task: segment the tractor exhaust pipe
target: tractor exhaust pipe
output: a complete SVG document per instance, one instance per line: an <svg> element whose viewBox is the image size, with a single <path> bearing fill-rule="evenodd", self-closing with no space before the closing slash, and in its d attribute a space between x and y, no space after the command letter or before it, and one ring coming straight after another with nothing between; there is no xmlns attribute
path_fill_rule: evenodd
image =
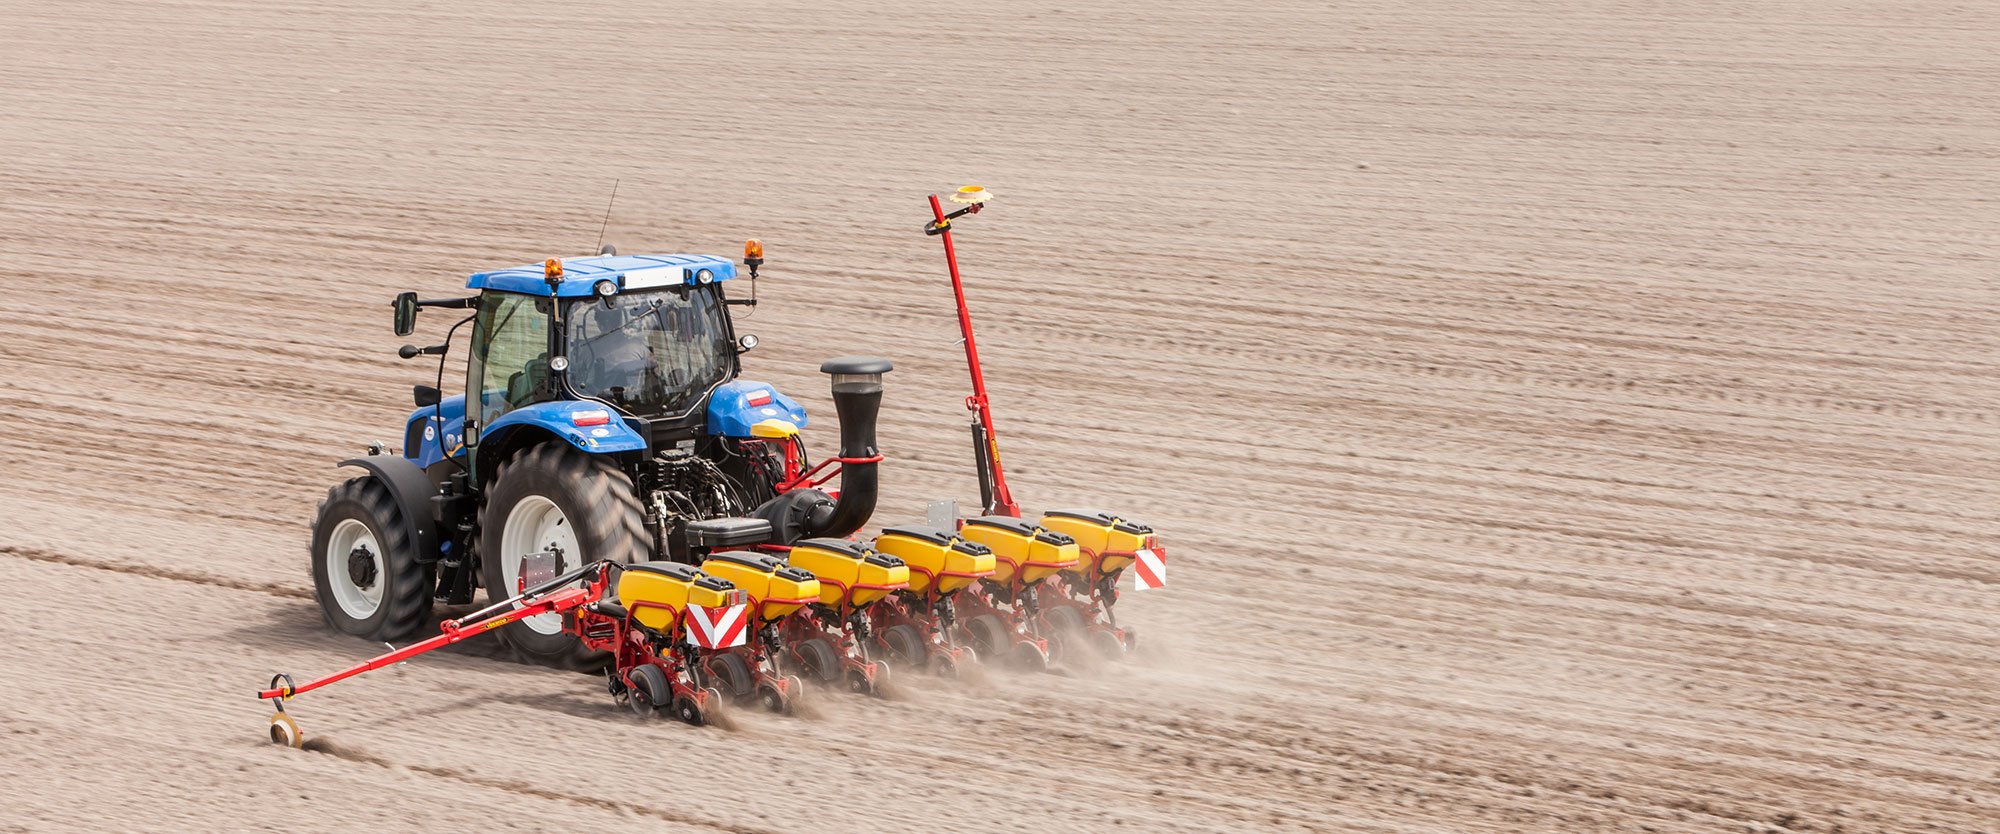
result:
<svg viewBox="0 0 2000 834"><path fill-rule="evenodd" d="M839 495L829 515L821 517L816 513L810 525L814 536L846 537L861 529L871 517L876 506L879 488L878 469L880 454L876 444L876 429L882 395L882 376L894 368L889 360L876 357L850 356L832 359L823 363L820 370L832 376L832 395L840 426L841 485Z"/></svg>

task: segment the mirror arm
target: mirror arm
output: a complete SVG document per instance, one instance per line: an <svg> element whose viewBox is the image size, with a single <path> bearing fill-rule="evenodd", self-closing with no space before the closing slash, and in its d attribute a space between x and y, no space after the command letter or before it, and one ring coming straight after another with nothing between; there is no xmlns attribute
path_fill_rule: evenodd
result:
<svg viewBox="0 0 2000 834"><path fill-rule="evenodd" d="M470 309L476 305L479 296L471 296L460 298L434 299L420 299L416 302L419 307L432 307L456 309Z"/></svg>

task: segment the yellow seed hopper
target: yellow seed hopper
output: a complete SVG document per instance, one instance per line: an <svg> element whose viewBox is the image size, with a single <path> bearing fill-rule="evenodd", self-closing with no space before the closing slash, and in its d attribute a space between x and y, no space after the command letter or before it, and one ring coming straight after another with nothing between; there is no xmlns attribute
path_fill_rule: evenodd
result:
<svg viewBox="0 0 2000 834"><path fill-rule="evenodd" d="M729 581L748 594L760 620L775 621L791 614L819 597L820 583L809 571L787 565L783 559L773 555L743 551L727 551L710 554L700 567L703 572Z"/></svg>
<svg viewBox="0 0 2000 834"><path fill-rule="evenodd" d="M1049 510L1041 517L1040 524L1043 528L1068 535L1077 542L1081 557L1077 564L1064 569L1088 575L1109 574L1131 564L1137 551L1150 546L1155 534L1151 527L1126 520L1111 513L1093 510Z"/></svg>
<svg viewBox="0 0 2000 834"><path fill-rule="evenodd" d="M792 548L789 559L790 565L811 572L819 581L819 603L836 609L865 606L909 585L909 570L900 558L880 553L864 544L844 539L814 538L798 542Z"/></svg>
<svg viewBox="0 0 2000 834"><path fill-rule="evenodd" d="M718 608L727 604L728 596L736 587L727 580L707 575L693 566L676 563L638 563L624 566L617 577L616 594L618 604L630 612L632 619L641 625L665 633L673 633L688 605Z"/></svg>
<svg viewBox="0 0 2000 834"><path fill-rule="evenodd" d="M958 534L965 539L985 545L991 549L996 562L992 581L1003 584L1031 585L1079 563L1079 551L1076 541L1068 535L1043 528L1027 520L1006 516L982 516L966 520Z"/></svg>
<svg viewBox="0 0 2000 834"><path fill-rule="evenodd" d="M921 595L930 593L934 583L936 596L949 595L969 585L977 579L991 576L996 568L991 548L938 528L919 526L890 527L874 540L874 548L879 552L902 559L909 570L909 590Z"/></svg>

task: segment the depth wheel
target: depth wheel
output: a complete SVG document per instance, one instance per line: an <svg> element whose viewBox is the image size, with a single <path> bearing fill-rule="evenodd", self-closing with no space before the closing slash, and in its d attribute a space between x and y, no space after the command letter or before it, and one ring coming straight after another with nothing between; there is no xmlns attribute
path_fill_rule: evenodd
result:
<svg viewBox="0 0 2000 834"><path fill-rule="evenodd" d="M1089 630L1083 614L1074 607L1065 604L1051 607L1043 615L1044 622L1057 634L1068 633L1082 634Z"/></svg>
<svg viewBox="0 0 2000 834"><path fill-rule="evenodd" d="M1051 662L1066 661L1088 665L1090 658L1085 652L1091 630L1084 614L1076 607L1065 604L1057 604L1043 613L1043 621L1049 632L1046 636L1049 640Z"/></svg>
<svg viewBox="0 0 2000 834"><path fill-rule="evenodd" d="M814 637L800 642L797 646L797 652L801 663L807 672L823 682L832 682L840 679L841 665L838 651L828 639L823 637Z"/></svg>
<svg viewBox="0 0 2000 834"><path fill-rule="evenodd" d="M333 487L318 508L310 547L315 596L328 623L341 632L381 642L399 641L425 626L431 609L435 566L419 564L419 556L408 532L403 514L385 486L372 476L362 476Z"/></svg>
<svg viewBox="0 0 2000 834"><path fill-rule="evenodd" d="M987 613L973 617L965 622L964 628L979 657L986 659L997 658L1005 655L1012 641L1011 629L998 615Z"/></svg>
<svg viewBox="0 0 2000 834"><path fill-rule="evenodd" d="M632 685L628 693L628 703L633 712L641 717L650 717L673 702L673 693L664 671L651 664L644 664L635 668L630 674Z"/></svg>
<svg viewBox="0 0 2000 834"><path fill-rule="evenodd" d="M733 651L724 651L710 656L703 661L711 680L720 691L730 698L741 698L751 694L755 684L755 678L747 661L739 654Z"/></svg>
<svg viewBox="0 0 2000 834"><path fill-rule="evenodd" d="M479 519L481 569L489 600L497 602L517 594L521 557L554 548L562 553L558 573L598 561L628 562L651 552L641 507L630 478L610 460L581 452L562 442L550 440L502 463L491 489L486 492ZM609 654L589 650L564 629L573 616L547 613L507 625L498 633L525 661L580 671L594 671L609 662Z"/></svg>
<svg viewBox="0 0 2000 834"><path fill-rule="evenodd" d="M1091 635L1091 641L1098 653L1107 659L1116 660L1123 659L1129 649L1125 642L1121 642L1117 636L1109 631L1097 631Z"/></svg>
<svg viewBox="0 0 2000 834"><path fill-rule="evenodd" d="M897 663L920 669L925 667L929 660L929 646L921 631L913 625L906 623L899 623L884 630L881 635L881 640L888 648L891 656Z"/></svg>

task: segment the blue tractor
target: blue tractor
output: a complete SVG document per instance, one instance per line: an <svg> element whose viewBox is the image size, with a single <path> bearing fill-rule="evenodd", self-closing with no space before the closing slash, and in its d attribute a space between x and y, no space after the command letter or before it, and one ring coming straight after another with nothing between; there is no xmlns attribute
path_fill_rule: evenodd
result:
<svg viewBox="0 0 2000 834"><path fill-rule="evenodd" d="M724 288L738 270L729 260L697 255L620 256L609 246L598 255L472 274L465 297L423 300L406 291L393 301L395 334L408 336L423 307L469 311L436 346L403 346L402 357L439 356L438 385L417 385L399 456L379 445L339 465L365 471L330 490L314 521L311 551L316 596L328 622L343 632L379 641L398 641L428 626L433 604L470 604L480 586L497 602L520 589L523 556L554 555L559 573L593 562L696 561L709 550L788 544L807 537L851 535L873 514L877 492L875 425L888 360L849 356L826 361L842 435L839 455L810 468L799 432L809 422L804 408L769 384L741 378L741 356L757 344L754 336L735 334L731 309L752 304L762 245L752 240L744 250L753 290L748 298L730 298ZM523 660L584 670L604 663L563 630L561 615L548 614L508 625L501 635ZM458 328L471 326L464 394L442 396L445 357ZM838 475L839 490L817 488Z"/></svg>

